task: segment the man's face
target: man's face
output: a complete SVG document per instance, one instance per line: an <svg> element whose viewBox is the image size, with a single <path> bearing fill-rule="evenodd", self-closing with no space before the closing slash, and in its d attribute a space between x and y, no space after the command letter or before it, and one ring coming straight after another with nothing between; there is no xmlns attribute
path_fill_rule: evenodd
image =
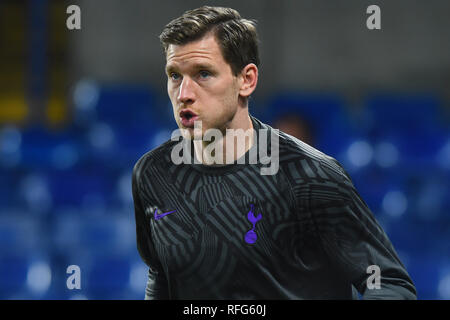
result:
<svg viewBox="0 0 450 320"><path fill-rule="evenodd" d="M224 131L233 119L238 109L239 89L239 78L233 75L230 65L224 59L219 46L213 34L209 33L199 40L182 45L169 45L167 52L166 72L168 77L168 93L172 103L175 120L181 129L188 129L191 137L193 136L194 121L202 121L202 133L211 128L215 128Z"/></svg>

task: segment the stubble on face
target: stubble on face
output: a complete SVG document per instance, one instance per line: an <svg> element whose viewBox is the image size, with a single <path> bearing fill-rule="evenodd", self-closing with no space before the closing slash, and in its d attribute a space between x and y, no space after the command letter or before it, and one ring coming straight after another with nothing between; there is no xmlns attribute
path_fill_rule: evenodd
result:
<svg viewBox="0 0 450 320"><path fill-rule="evenodd" d="M237 77L232 74L231 67L224 59L220 48L214 36L211 32L201 39L184 45L170 45L167 51L168 91L173 107L175 119L180 129L186 129L192 136L193 128L184 128L179 116L180 110L189 108L199 116L198 120L202 122L203 135L206 130L213 128L218 129L224 134L227 128L232 128L234 119L239 106L239 86ZM204 66L212 66L204 69L211 73L211 77L204 79L198 76ZM173 81L171 74L172 70L177 76L177 81Z"/></svg>
<svg viewBox="0 0 450 320"><path fill-rule="evenodd" d="M240 95L240 87L243 79L240 75L236 76L232 73L232 68L224 59L219 45L213 33L209 33L199 40L182 45L170 45L167 51L167 58L166 71L168 78L168 93L172 103L175 119L185 139L194 140L194 146L196 157L205 160L209 165L211 162L208 154L204 152L209 145L213 143L228 162L227 154L231 153L231 162L239 157L249 149L253 141L253 135L245 141L241 152L237 151L236 146L227 147L226 137L228 128L233 130L240 129L246 130L254 128L248 114L247 104ZM199 116L195 124L201 121L201 130L195 128L191 121L189 127L184 126L179 116L180 110L190 110ZM221 137L213 141L204 139L205 135L211 128L221 131Z"/></svg>

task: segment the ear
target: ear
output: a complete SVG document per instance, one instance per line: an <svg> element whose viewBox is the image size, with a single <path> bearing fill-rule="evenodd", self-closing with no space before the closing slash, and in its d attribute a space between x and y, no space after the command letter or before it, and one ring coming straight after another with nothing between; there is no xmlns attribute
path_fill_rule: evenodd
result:
<svg viewBox="0 0 450 320"><path fill-rule="evenodd" d="M240 82L240 86L239 95L243 97L248 97L252 94L256 87L258 79L258 69L256 65L252 63L250 63L243 68L239 76Z"/></svg>

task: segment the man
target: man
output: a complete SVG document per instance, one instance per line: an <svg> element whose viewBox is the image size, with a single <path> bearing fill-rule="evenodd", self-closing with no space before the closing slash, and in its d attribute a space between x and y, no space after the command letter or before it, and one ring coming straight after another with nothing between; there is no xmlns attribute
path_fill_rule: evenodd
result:
<svg viewBox="0 0 450 320"><path fill-rule="evenodd" d="M133 174L133 192L139 253L149 268L145 299L351 299L357 297L355 287L366 299L416 299L415 288L388 238L356 191L349 177L337 161L293 137L275 130L248 114L248 99L257 86L259 61L255 23L240 17L239 13L232 9L205 6L185 13L168 24L160 36L166 57L167 89L173 106L174 116L182 134L183 150L178 139L172 139L146 154L136 163ZM271 154L277 155L278 165L263 174L261 150L270 146ZM226 144L227 136L240 129L250 133L240 146ZM224 136L215 138L214 152L204 152L213 141L205 138L209 130L217 130ZM259 156L252 164L252 152L257 149ZM174 161L174 155L179 154L186 161Z"/></svg>

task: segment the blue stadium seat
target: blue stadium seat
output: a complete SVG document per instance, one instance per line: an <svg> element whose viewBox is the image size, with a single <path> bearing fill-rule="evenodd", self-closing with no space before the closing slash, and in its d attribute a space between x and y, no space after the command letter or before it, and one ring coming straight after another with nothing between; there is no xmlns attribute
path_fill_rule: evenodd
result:
<svg viewBox="0 0 450 320"><path fill-rule="evenodd" d="M86 133L83 138L83 153L87 162L95 163L100 166L105 166L116 169L128 167L132 168L136 161L146 152L156 147L158 142L155 141L156 135L167 130L158 125L153 125L151 121L147 121L146 125L139 124L127 126L123 125L114 126L107 123L98 123L88 128ZM170 139L170 134L167 134L164 140Z"/></svg>
<svg viewBox="0 0 450 320"><path fill-rule="evenodd" d="M42 267L36 267L36 261L45 261L37 258L46 256L47 244L49 239L45 236L48 234L47 229L37 218L29 215L21 214L14 211L9 211L10 215L0 217L0 299L29 299L40 298L45 292L49 283L51 275L47 267L44 271L47 277L40 277L42 271Z"/></svg>
<svg viewBox="0 0 450 320"><path fill-rule="evenodd" d="M41 231L38 218L23 214L19 212L10 210L12 211L8 211L8 215L4 215L0 216L0 254L19 254L23 252L30 252L40 247L45 238L41 235Z"/></svg>
<svg viewBox="0 0 450 320"><path fill-rule="evenodd" d="M26 288L27 274L29 265L27 257L22 255L6 254L2 253L0 261L0 299L13 299L23 297Z"/></svg>
<svg viewBox="0 0 450 320"><path fill-rule="evenodd" d="M270 118L274 119L285 114L296 113L303 117L307 121L315 128L317 128L317 132L326 129L338 127L347 125L349 121L349 116L345 107L344 100L339 95L328 93L317 94L297 93L281 93L270 99L268 104L269 108L267 112Z"/></svg>
<svg viewBox="0 0 450 320"><path fill-rule="evenodd" d="M403 173L408 176L407 191L411 202L410 211L417 219L425 221L450 221L450 216L446 214L445 206L448 198L450 188L445 173L435 169L430 169L424 168L424 170L415 170Z"/></svg>
<svg viewBox="0 0 450 320"><path fill-rule="evenodd" d="M120 128L116 129L118 144L118 149L121 151L116 153L120 158L120 163L122 163L122 168L127 167L132 168L137 161L143 154L157 146L153 144L153 138L158 132L156 128L151 128L151 124L149 127L142 127Z"/></svg>
<svg viewBox="0 0 450 320"><path fill-rule="evenodd" d="M149 88L136 86L117 86L111 85L101 87L98 101L96 107L97 121L120 124L127 124L131 125L136 122L140 123L142 121L150 119L152 109L155 102L155 97Z"/></svg>
<svg viewBox="0 0 450 320"><path fill-rule="evenodd" d="M21 155L22 153L21 162L22 166L29 168L35 168L39 169L44 168L69 169L76 165L81 158L79 132L72 128L53 130L36 126L24 130L22 136Z"/></svg>
<svg viewBox="0 0 450 320"><path fill-rule="evenodd" d="M352 116L347 109L343 98L336 94L328 93L317 94L303 93L290 93L288 92L279 94L270 99L266 113L266 117L271 124L275 119L285 115L295 114L306 120L311 127L313 136L316 142L314 146L319 149L335 157L344 150L349 144L360 136L355 127Z"/></svg>
<svg viewBox="0 0 450 320"><path fill-rule="evenodd" d="M55 220L52 237L55 249L59 254L74 254L78 255L80 250L86 254L90 254L94 255L100 252L104 254L129 252L135 249L135 227L133 217L110 213L83 212L82 210L73 210L72 214L62 212L54 218Z"/></svg>
<svg viewBox="0 0 450 320"><path fill-rule="evenodd" d="M13 205L14 192L15 186L15 180L16 182L14 171L0 168L0 215L7 213L7 209Z"/></svg>
<svg viewBox="0 0 450 320"><path fill-rule="evenodd" d="M397 190L401 191L405 191L406 187L404 177L400 175L392 175L390 171L380 169L372 166L364 170L355 171L351 176L351 177L356 188L371 210L375 213L381 212L383 199L388 192Z"/></svg>
<svg viewBox="0 0 450 320"><path fill-rule="evenodd" d="M408 132L421 131L427 128L433 128L442 125L440 121L442 112L441 109L440 100L435 96L431 94L382 94L374 94L368 97L365 104L366 120L371 122L365 122L373 129L379 128L379 130L404 130Z"/></svg>
<svg viewBox="0 0 450 320"><path fill-rule="evenodd" d="M399 95L401 94L377 94L369 97L366 102L366 106L362 114L360 122L365 129L368 135L373 143L384 142L389 142L395 145L399 151L400 161L412 165L421 165L427 162L435 161L436 155L449 136L449 132L448 127L442 119L442 111L440 99L430 94Z"/></svg>
<svg viewBox="0 0 450 320"><path fill-rule="evenodd" d="M418 292L417 293L418 299L423 300L432 300L439 299L438 293L439 269L439 259L432 255L428 254L425 252L416 252L412 251L410 256L411 258L410 264L408 270L408 272L414 283Z"/></svg>
<svg viewBox="0 0 450 320"><path fill-rule="evenodd" d="M96 256L92 261L91 268L86 271L86 288L91 294L93 299L122 299L124 292L128 290L130 277L131 262L128 256L112 256Z"/></svg>
<svg viewBox="0 0 450 320"><path fill-rule="evenodd" d="M108 202L114 190L114 177L110 176L107 170L100 167L93 167L91 168L80 168L75 170L65 171L49 171L48 174L49 187L53 196L55 206L68 206L72 205L77 206L82 205L85 199L95 197L102 199L104 202Z"/></svg>

